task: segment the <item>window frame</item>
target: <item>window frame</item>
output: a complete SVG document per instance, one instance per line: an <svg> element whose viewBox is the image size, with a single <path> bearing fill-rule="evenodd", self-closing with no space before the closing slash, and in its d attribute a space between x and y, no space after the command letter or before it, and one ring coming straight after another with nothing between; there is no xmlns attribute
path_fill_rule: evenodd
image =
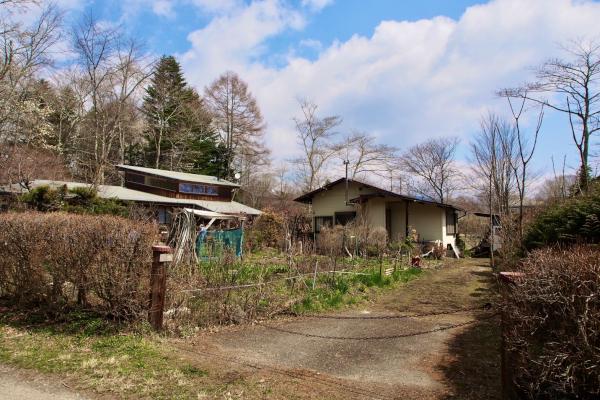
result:
<svg viewBox="0 0 600 400"><path fill-rule="evenodd" d="M455 210L451 208L447 208L446 207L445 212L446 236L447 235L456 235L457 233L457 214ZM450 225L449 221L449 216L451 216L452 222Z"/></svg>
<svg viewBox="0 0 600 400"><path fill-rule="evenodd" d="M324 222L329 220L329 224L328 227L333 227L334 217L330 215L325 215L323 216L315 216L313 222L313 228L315 233L320 233L322 227L325 226ZM321 219L321 223L317 223L317 220Z"/></svg>

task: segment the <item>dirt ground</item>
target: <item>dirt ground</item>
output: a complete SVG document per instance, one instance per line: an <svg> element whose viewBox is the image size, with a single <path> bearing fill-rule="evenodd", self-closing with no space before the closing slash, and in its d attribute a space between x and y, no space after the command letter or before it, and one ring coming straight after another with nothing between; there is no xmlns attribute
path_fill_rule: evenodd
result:
<svg viewBox="0 0 600 400"><path fill-rule="evenodd" d="M489 318L493 311L479 310L486 304L494 302L493 277L486 260L473 259L450 263L444 268L428 271L420 278L382 295L371 302L343 312L303 318L287 318L249 326L238 326L200 335L192 340L176 344L188 358L202 364L209 362L233 382L246 380L265 386L260 396L248 392L240 397L319 399L375 398L380 399L404 398L417 399L497 399L500 391L498 318ZM414 318L411 314L449 313ZM455 312L466 308L479 308L466 312Z"/></svg>
<svg viewBox="0 0 600 400"><path fill-rule="evenodd" d="M38 374L34 374L29 371L18 370L6 366L0 365L0 400L85 400L87 397L64 385L67 385L60 382Z"/></svg>

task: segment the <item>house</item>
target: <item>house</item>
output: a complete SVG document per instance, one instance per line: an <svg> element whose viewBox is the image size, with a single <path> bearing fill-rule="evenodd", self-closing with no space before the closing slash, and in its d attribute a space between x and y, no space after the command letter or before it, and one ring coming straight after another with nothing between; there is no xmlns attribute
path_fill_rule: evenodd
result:
<svg viewBox="0 0 600 400"><path fill-rule="evenodd" d="M457 231L457 214L458 208L451 205L425 200L396 193L376 186L351 179L341 178L303 195L294 200L311 205L313 217L313 231L316 237L324 226L344 225L360 216L370 228L382 227L386 229L389 238L393 241L401 240L416 231L419 242L441 242L447 248L454 248Z"/></svg>
<svg viewBox="0 0 600 400"><path fill-rule="evenodd" d="M114 198L122 201L131 202L152 208L156 213L158 222L162 224L171 224L171 215L175 209L187 208L205 211L207 215L227 215L241 217L250 217L260 215L260 211L242 204L233 200L235 191L239 188L238 184L212 176L194 174L126 165L117 165L116 168L123 173L123 186L101 185L96 186L98 196L105 198ZM90 186L86 183L42 180L34 180L30 187L48 186L55 187L65 186L69 189ZM13 185L12 194L21 191L19 185Z"/></svg>

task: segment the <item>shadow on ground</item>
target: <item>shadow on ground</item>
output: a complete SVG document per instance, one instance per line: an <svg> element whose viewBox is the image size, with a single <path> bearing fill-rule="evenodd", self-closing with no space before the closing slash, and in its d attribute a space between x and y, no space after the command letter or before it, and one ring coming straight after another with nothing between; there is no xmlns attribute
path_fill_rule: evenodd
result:
<svg viewBox="0 0 600 400"><path fill-rule="evenodd" d="M448 394L442 399L449 400L501 399L500 364L500 321L498 316L489 319L489 313L479 313L475 318L478 322L469 326L460 333L452 338L448 344L448 355L440 364L438 368L444 376L449 388ZM471 295L479 302L489 302L495 305L496 287L496 280L489 268L483 271L471 271L483 285L473 291ZM480 264L485 267L485 260Z"/></svg>

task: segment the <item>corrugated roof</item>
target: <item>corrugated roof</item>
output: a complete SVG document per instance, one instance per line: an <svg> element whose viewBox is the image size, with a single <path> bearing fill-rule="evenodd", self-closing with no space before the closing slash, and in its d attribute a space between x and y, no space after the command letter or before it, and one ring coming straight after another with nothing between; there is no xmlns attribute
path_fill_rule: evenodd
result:
<svg viewBox="0 0 600 400"><path fill-rule="evenodd" d="M139 172L172 179L191 182L225 186L234 187L239 187L238 184L212 176L188 173L165 170L127 165L117 165L116 167L121 170L126 170Z"/></svg>
<svg viewBox="0 0 600 400"><path fill-rule="evenodd" d="M261 211L234 201L227 202L218 201L172 198L131 189L119 186L105 185L97 185L98 196L105 198L114 198L125 201L135 201L139 202L171 205L194 206L207 210L219 213L232 214L241 214L258 215L262 213ZM80 187L90 187L91 185L85 183L60 181L42 180L35 180L31 187L37 187L47 185L53 187L58 187L66 185L68 189Z"/></svg>

